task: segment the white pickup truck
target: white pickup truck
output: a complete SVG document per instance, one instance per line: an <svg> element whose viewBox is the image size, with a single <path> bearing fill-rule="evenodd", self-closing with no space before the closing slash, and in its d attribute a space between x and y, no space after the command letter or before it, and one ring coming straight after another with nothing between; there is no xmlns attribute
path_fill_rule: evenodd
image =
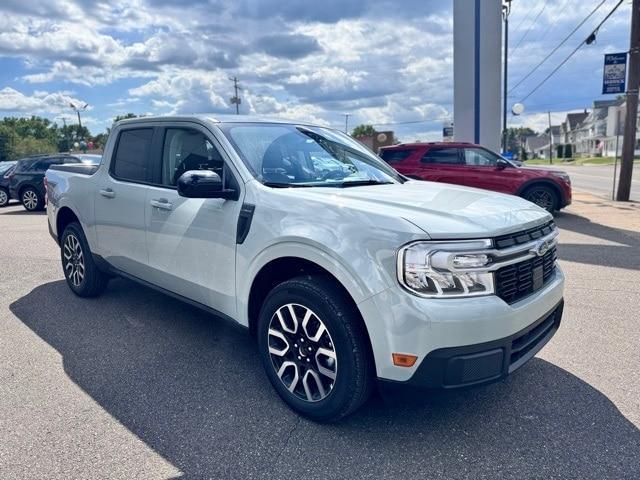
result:
<svg viewBox="0 0 640 480"><path fill-rule="evenodd" d="M217 118L199 115L125 120L115 124L98 167L53 166L46 174L48 228L61 249L62 268L70 289L79 296L95 296L104 291L110 277L119 276L134 280L246 326L255 336L266 373L278 394L295 410L318 421L334 421L356 410L367 398L375 384L452 390L500 380L532 358L557 331L562 316L564 275L556 264L556 229L550 214L521 198L465 187L406 179L349 136L331 129L302 123L239 117Z"/></svg>

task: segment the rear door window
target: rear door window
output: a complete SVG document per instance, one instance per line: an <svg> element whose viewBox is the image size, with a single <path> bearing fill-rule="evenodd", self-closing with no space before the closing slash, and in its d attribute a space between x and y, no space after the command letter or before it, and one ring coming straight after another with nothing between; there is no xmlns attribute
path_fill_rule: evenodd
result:
<svg viewBox="0 0 640 480"><path fill-rule="evenodd" d="M111 173L118 179L135 182L148 182L150 178L149 158L153 133L153 128L139 128L135 129L125 130L120 133L116 149L111 166Z"/></svg>
<svg viewBox="0 0 640 480"><path fill-rule="evenodd" d="M382 159L389 164L395 164L401 162L410 156L414 151L410 149L385 149L387 150L382 150L381 155Z"/></svg>
<svg viewBox="0 0 640 480"><path fill-rule="evenodd" d="M421 159L421 163L434 164L459 165L462 163L460 157L458 148L430 148L424 155Z"/></svg>

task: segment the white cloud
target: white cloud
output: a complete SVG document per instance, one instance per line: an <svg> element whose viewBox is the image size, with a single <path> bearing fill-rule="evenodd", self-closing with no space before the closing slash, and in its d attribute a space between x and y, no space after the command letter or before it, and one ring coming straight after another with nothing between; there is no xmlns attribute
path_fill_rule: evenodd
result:
<svg viewBox="0 0 640 480"><path fill-rule="evenodd" d="M70 110L70 102L79 105L84 105L83 101L70 96L64 92L57 92L49 93L45 91L36 91L33 95L29 96L9 87L5 87L0 92L0 111L15 113L42 114L58 114ZM87 110L92 108L90 105Z"/></svg>

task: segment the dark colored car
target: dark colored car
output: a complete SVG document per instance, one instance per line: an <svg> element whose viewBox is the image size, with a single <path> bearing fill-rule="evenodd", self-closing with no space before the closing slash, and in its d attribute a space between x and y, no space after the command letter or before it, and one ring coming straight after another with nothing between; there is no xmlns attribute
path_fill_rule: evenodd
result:
<svg viewBox="0 0 640 480"><path fill-rule="evenodd" d="M14 169L8 174L9 186L9 193L10 197L20 201L26 210L31 211L36 211L44 209L46 192L44 182L44 176L47 169L52 165L75 164L99 164L101 160L101 155L81 154L54 154L52 155L40 155L18 160Z"/></svg>
<svg viewBox="0 0 640 480"><path fill-rule="evenodd" d="M0 163L0 207L4 207L8 204L10 200L9 189L9 176L12 170L16 166L16 161L5 161Z"/></svg>
<svg viewBox="0 0 640 480"><path fill-rule="evenodd" d="M479 145L467 143L433 143L402 144L381 148L380 156L398 171L409 178L469 186L520 196L534 203L552 213L565 207L571 203L572 195L570 178L566 172L540 168L522 167Z"/></svg>

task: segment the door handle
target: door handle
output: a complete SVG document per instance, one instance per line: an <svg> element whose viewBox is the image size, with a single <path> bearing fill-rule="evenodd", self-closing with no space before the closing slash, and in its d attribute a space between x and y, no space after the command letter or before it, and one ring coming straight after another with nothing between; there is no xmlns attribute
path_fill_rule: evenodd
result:
<svg viewBox="0 0 640 480"><path fill-rule="evenodd" d="M109 198L114 198L116 195L114 191L110 188L105 188L107 189L102 189L98 192L104 197Z"/></svg>
<svg viewBox="0 0 640 480"><path fill-rule="evenodd" d="M161 209L166 210L172 210L172 208L173 204L169 203L167 199L162 198L160 199L154 199L150 201L151 206Z"/></svg>

